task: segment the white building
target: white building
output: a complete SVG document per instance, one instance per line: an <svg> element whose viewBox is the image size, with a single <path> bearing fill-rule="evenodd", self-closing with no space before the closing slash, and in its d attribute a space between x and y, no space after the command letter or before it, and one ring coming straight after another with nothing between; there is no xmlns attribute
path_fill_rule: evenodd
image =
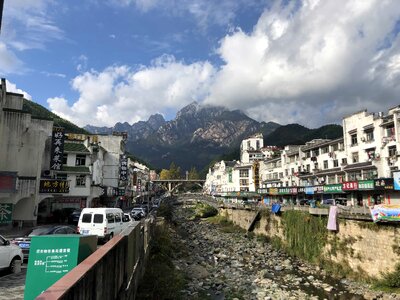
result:
<svg viewBox="0 0 400 300"><path fill-rule="evenodd" d="M23 95L14 93L7 92L5 79L2 79L0 92L0 225L22 221L26 224L36 224L37 208L41 198L39 194L39 183L42 171L46 165L46 152L50 151L45 145L49 146L53 124L54 122L33 117L23 109Z"/></svg>
<svg viewBox="0 0 400 300"><path fill-rule="evenodd" d="M302 199L310 199L319 200L329 197L344 197L348 199L348 203L354 205L370 205L378 203L400 203L400 192L394 190L393 177L399 170L399 139L400 130L399 126L400 106L388 110L387 114L382 113L372 114L363 111L347 116L343 119L343 137L334 140L322 139L311 140L304 145L288 145L280 152L268 146L264 148L262 135L258 134L242 141L241 146L241 162L233 169L237 179L234 183L234 191L261 191L261 195L274 196L274 200L287 199L291 201ZM225 184L220 175L207 177L207 182L212 179L213 186L217 187L216 192L224 190ZM259 186L254 171L254 161L259 163Z"/></svg>

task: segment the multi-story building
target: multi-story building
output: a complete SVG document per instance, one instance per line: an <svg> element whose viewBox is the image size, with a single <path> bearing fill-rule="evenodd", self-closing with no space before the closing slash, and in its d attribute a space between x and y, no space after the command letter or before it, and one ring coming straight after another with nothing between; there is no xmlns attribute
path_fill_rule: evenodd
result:
<svg viewBox="0 0 400 300"><path fill-rule="evenodd" d="M389 109L387 114L382 113L370 114L365 111L358 112L343 118L343 137L334 140L322 139L313 140L303 145L289 145L279 152L275 151L266 151L266 149L272 150L271 146L263 147L262 140L262 135L258 134L244 140L241 145L241 161L234 169L237 180L234 188L237 192L254 190L251 179L256 177L251 173L254 169L252 163L258 161L259 183L259 198L264 197L278 201L297 201L305 199L319 200L335 197L346 198L351 205L370 205L378 203L400 203L400 193L395 189L400 186L393 179L400 177L399 167L400 163L399 158L400 106ZM224 185L217 177L212 184L222 190ZM253 155L261 151L263 155Z"/></svg>
<svg viewBox="0 0 400 300"><path fill-rule="evenodd" d="M35 117L23 110L23 103L24 99L22 94L7 92L6 81L2 78L0 90L0 225L19 222L21 226L23 221L26 224L36 224L38 203L42 200L39 194L39 183L42 171L47 165L46 155L50 150L50 144L53 122Z"/></svg>

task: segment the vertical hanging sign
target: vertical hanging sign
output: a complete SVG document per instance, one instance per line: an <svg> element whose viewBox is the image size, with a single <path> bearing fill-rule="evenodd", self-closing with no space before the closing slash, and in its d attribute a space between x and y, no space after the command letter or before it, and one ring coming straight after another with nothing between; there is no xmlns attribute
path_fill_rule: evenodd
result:
<svg viewBox="0 0 400 300"><path fill-rule="evenodd" d="M58 127L53 127L52 136L51 158L50 165L50 169L53 170L61 170L63 163L63 162L64 140L65 136L64 128Z"/></svg>
<svg viewBox="0 0 400 300"><path fill-rule="evenodd" d="M121 154L123 155L120 155L120 166L119 179L122 181L127 181L128 177L128 160L126 155L125 154Z"/></svg>

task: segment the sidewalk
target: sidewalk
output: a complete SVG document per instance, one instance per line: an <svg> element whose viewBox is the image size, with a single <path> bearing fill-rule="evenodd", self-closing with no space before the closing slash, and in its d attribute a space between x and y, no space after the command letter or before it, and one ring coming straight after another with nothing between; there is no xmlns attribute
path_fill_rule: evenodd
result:
<svg viewBox="0 0 400 300"><path fill-rule="evenodd" d="M12 300L23 299L24 297L25 282L26 276L27 266L23 265L20 273L16 274L11 274L0 277L0 300Z"/></svg>

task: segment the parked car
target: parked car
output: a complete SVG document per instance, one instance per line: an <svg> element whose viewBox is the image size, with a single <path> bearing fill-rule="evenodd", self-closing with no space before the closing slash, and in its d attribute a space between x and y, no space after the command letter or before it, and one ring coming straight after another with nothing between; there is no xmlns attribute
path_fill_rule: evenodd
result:
<svg viewBox="0 0 400 300"><path fill-rule="evenodd" d="M68 224L72 224L77 225L79 220L80 215L82 211L81 209L76 209L78 210L74 210L68 217Z"/></svg>
<svg viewBox="0 0 400 300"><path fill-rule="evenodd" d="M11 243L15 244L21 248L24 255L24 259L28 259L29 257L29 252L31 241L31 237L34 236L48 235L59 234L76 234L77 232L75 227L66 225L49 225L47 226L41 226L33 228L25 237L19 237L12 240Z"/></svg>
<svg viewBox="0 0 400 300"><path fill-rule="evenodd" d="M0 235L0 270L7 269L11 272L13 272L15 267L16 261L16 260L20 260L23 261L24 257L23 253L21 248L16 245L12 244L9 240L5 239L4 237Z"/></svg>
<svg viewBox="0 0 400 300"><path fill-rule="evenodd" d="M123 211L119 208L84 208L80 216L78 224L78 232L83 235L97 235L99 240L105 241L109 240L124 230L127 226L127 222L123 222L124 216Z"/></svg>
<svg viewBox="0 0 400 300"><path fill-rule="evenodd" d="M133 219L134 218L135 220L139 220L147 215L146 210L142 207L134 207L131 211L131 213L130 213Z"/></svg>

